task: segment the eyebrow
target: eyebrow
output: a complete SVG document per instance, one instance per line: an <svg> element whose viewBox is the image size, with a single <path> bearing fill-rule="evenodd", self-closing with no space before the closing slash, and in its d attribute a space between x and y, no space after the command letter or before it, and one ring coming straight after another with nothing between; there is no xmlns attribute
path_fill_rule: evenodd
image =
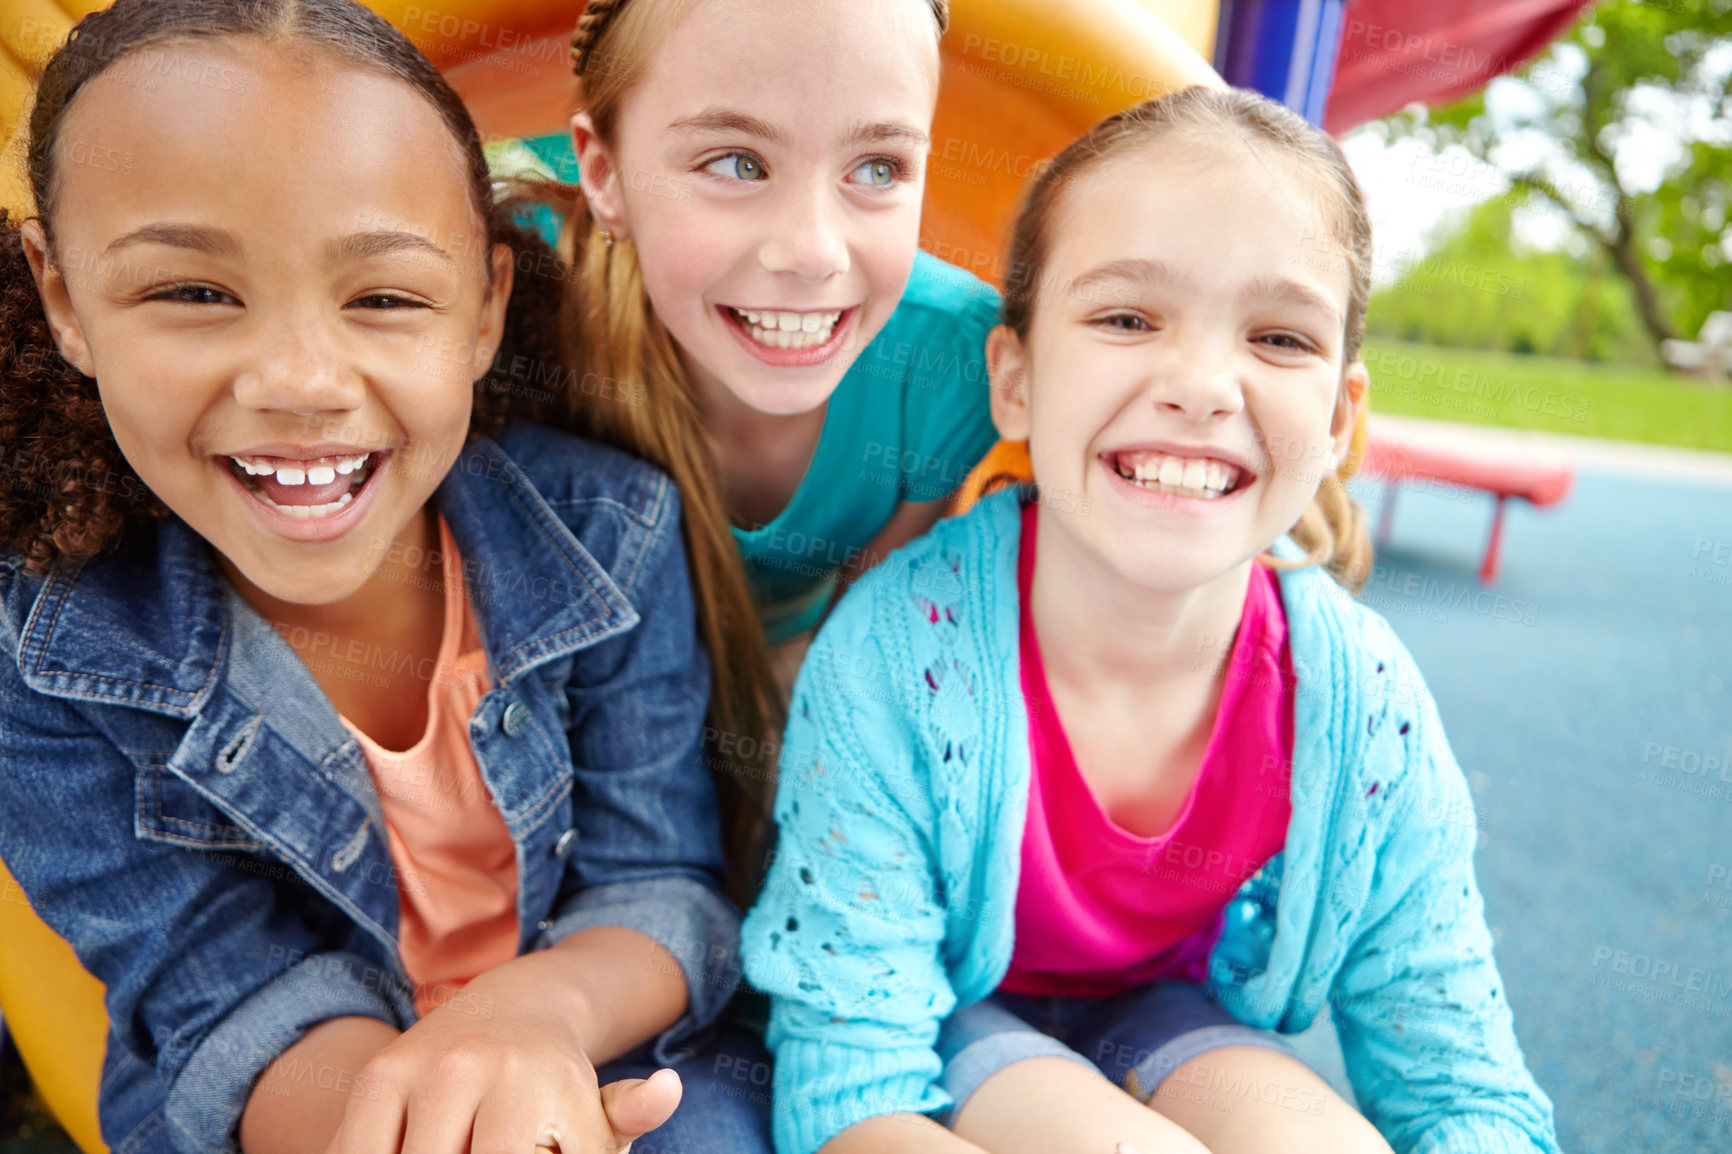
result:
<svg viewBox="0 0 1732 1154"><path fill-rule="evenodd" d="M104 251L104 256L133 244L157 244L193 250L219 256L233 256L239 254L239 244L234 235L224 230L203 226L156 223L139 227L124 234L109 244Z"/></svg>
<svg viewBox="0 0 1732 1154"><path fill-rule="evenodd" d="M1340 309L1319 291L1301 282L1284 277L1264 275L1256 278L1247 284L1240 294L1240 301L1263 300L1292 304L1299 307L1317 310L1327 314L1337 325L1345 323Z"/></svg>
<svg viewBox="0 0 1732 1154"><path fill-rule="evenodd" d="M1127 258L1104 263L1078 276L1070 285L1073 293L1114 284L1158 284L1183 292L1194 292L1198 283L1188 274L1162 261ZM1337 323L1344 323L1340 309L1324 295L1308 285L1285 277L1261 275L1248 282L1239 294L1239 301L1265 300L1288 303L1324 312Z"/></svg>
<svg viewBox="0 0 1732 1154"><path fill-rule="evenodd" d="M1076 277L1069 286L1072 292L1119 283L1144 284L1161 284L1185 291L1193 291L1198 287L1194 278L1163 261L1133 258L1123 258L1101 264Z"/></svg>
<svg viewBox="0 0 1732 1154"><path fill-rule="evenodd" d="M750 136L774 143L787 143L787 133L765 120L739 111L722 108L712 108L692 116L673 121L668 127L668 131L689 134L722 135L734 134ZM929 135L916 127L904 123L881 122L877 123L858 123L843 142L846 147L896 140L905 141L916 146L924 146L930 143Z"/></svg>
<svg viewBox="0 0 1732 1154"><path fill-rule="evenodd" d="M448 263L457 263L448 252L427 238L415 233L399 230L375 230L351 234L331 242L327 247L327 252L333 263L349 260L362 260L408 250L433 255Z"/></svg>
<svg viewBox="0 0 1732 1154"><path fill-rule="evenodd" d="M690 134L744 134L777 143L785 142L785 134L775 126L761 119L741 112L719 108L712 108L700 113L674 121L668 127L669 131Z"/></svg>
<svg viewBox="0 0 1732 1154"><path fill-rule="evenodd" d="M846 147L890 141L902 141L917 147L928 146L931 137L925 132L907 124L891 122L858 125L848 136L844 142Z"/></svg>
<svg viewBox="0 0 1732 1154"><path fill-rule="evenodd" d="M106 255L133 244L158 244L227 257L238 256L241 247L235 236L224 230L203 226L158 223L142 226L124 234L109 244L104 251ZM456 263L450 254L426 238L414 233L398 230L377 230L369 232L355 233L332 242L327 247L328 256L334 262L346 260L362 260L407 249L432 254L449 263Z"/></svg>

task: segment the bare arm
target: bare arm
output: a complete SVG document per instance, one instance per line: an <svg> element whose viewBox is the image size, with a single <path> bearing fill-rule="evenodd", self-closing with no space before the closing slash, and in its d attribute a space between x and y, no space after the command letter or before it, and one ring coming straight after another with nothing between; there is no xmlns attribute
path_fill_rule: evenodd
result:
<svg viewBox="0 0 1732 1154"><path fill-rule="evenodd" d="M678 962L658 944L638 931L607 926L578 931L548 949L517 957L476 978L453 1005L488 1006L492 1016L480 1021L472 1012L449 1007L436 1010L406 1032L370 1018L341 1018L323 1022L305 1034L262 1074L249 1098L240 1126L241 1146L249 1154L323 1154L351 1105L375 1104L392 1093L370 1061L394 1043L423 1042L431 1054L457 1046L512 1046L516 1025L524 1018L552 1019L567 1027L593 1066L611 1061L667 1028L684 1012L688 989Z"/></svg>

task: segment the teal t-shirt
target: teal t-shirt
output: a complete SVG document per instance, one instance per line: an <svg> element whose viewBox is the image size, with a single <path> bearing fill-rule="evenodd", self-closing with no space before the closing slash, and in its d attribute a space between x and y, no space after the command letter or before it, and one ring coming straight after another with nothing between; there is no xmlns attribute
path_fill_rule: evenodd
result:
<svg viewBox="0 0 1732 1154"><path fill-rule="evenodd" d="M883 329L864 350L832 394L812 462L788 504L774 519L756 530L733 530L769 640L775 644L815 628L833 594L839 568L860 552L890 519L900 503L942 499L957 487L997 439L991 420L985 350L986 336L999 319L999 293L972 274L919 251L903 299Z"/></svg>
<svg viewBox="0 0 1732 1154"><path fill-rule="evenodd" d="M734 530L761 619L772 645L814 629L833 595L840 567L863 550L903 503L943 499L959 485L994 442L984 350L987 334L998 321L1000 299L996 290L972 274L918 251L904 296L885 327L856 360L831 397L812 462L785 509L757 530ZM522 141L530 156L499 151L493 166L500 171L529 167L571 182L579 175L568 135L558 134ZM543 209L533 221L552 241L558 235L558 221Z"/></svg>

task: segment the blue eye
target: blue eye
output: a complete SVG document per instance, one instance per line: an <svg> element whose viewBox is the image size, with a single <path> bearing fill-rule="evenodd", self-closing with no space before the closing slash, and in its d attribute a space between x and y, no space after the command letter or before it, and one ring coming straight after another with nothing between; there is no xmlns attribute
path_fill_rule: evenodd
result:
<svg viewBox="0 0 1732 1154"><path fill-rule="evenodd" d="M748 182L757 182L767 178L761 161L747 154L735 153L720 157L704 165L704 169L721 176Z"/></svg>
<svg viewBox="0 0 1732 1154"><path fill-rule="evenodd" d="M896 161L885 158L877 158L861 163L849 176L853 183L882 188L889 187L901 177L901 167Z"/></svg>

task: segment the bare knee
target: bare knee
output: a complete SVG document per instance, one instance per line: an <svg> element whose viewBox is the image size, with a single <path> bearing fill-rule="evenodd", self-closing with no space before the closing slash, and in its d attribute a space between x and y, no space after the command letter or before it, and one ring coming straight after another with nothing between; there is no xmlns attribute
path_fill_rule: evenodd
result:
<svg viewBox="0 0 1732 1154"><path fill-rule="evenodd" d="M1049 1154L1053 1150L1082 1150L1111 1151L1121 1144L1143 1154L1209 1154L1208 1148L1170 1119L1148 1111L1096 1069L1066 1058L1041 1056L1009 1064L982 1082L959 1110L952 1129L956 1135L993 1154Z"/></svg>
<svg viewBox="0 0 1732 1154"><path fill-rule="evenodd" d="M1210 1051L1179 1065L1148 1100L1148 1106L1195 1135L1214 1154L1238 1154L1270 1149L1302 1154L1390 1154L1390 1148L1369 1122L1311 1069L1287 1053L1253 1046L1236 1046Z"/></svg>

